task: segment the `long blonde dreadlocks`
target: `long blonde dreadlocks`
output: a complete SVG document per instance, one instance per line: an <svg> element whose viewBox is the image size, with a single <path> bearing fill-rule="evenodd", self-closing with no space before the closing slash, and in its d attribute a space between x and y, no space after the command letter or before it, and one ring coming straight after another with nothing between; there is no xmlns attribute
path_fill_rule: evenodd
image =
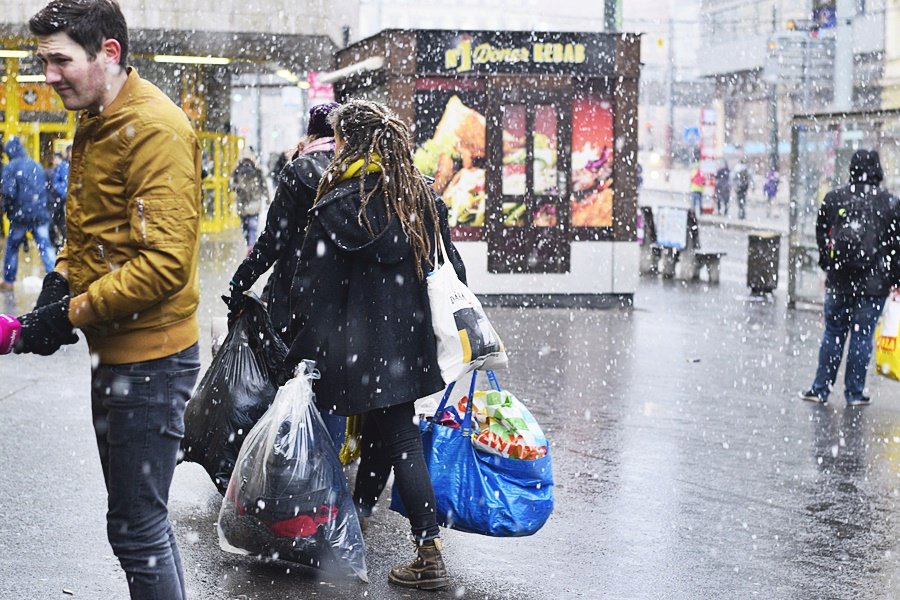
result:
<svg viewBox="0 0 900 600"><path fill-rule="evenodd" d="M359 178L360 206L358 217L359 224L366 227L371 235L375 235L365 211L368 202L378 190L382 192L389 220L396 216L409 240L416 263L417 274L420 280L424 278L423 263L433 266L431 256L432 244L426 228L426 216L438 228L438 219L431 188L414 165L408 126L394 113L381 103L364 100L351 100L334 110L328 117L336 133L344 143L339 153L324 172L317 191L317 202L336 185L340 177L351 163L361 159L363 163ZM379 185L366 193L364 182L370 164L380 164Z"/></svg>

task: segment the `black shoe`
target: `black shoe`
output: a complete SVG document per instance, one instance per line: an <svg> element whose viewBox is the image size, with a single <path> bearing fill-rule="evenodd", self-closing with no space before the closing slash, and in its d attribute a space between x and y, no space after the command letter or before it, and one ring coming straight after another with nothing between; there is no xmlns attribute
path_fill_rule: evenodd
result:
<svg viewBox="0 0 900 600"><path fill-rule="evenodd" d="M867 396L863 396L851 399L847 399L847 405L852 407L859 406L866 406L871 404L871 398Z"/></svg>
<svg viewBox="0 0 900 600"><path fill-rule="evenodd" d="M798 393L800 398L805 401L823 404L827 403L827 398L821 396L815 392L811 389Z"/></svg>

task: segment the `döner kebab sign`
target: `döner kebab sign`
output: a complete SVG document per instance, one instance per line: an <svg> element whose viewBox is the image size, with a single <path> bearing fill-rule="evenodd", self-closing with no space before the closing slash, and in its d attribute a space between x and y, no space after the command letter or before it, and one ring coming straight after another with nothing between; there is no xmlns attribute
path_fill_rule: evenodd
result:
<svg viewBox="0 0 900 600"><path fill-rule="evenodd" d="M548 32L544 33L520 32L475 32L417 31L417 73L424 74L519 73L541 73L611 75L614 66L614 40L601 34Z"/></svg>

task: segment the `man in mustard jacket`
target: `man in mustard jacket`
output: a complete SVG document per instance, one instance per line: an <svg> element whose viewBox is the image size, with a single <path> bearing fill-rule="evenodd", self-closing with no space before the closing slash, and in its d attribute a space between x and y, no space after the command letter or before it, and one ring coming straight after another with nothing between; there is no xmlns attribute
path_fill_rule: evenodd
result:
<svg viewBox="0 0 900 600"><path fill-rule="evenodd" d="M68 109L80 111L73 146L67 201L67 240L45 282L34 311L22 317L22 337L17 351L48 355L77 340L74 328L83 330L92 354L92 408L96 437L108 494L108 538L126 574L132 598L185 599L183 570L166 506L180 440L184 433L183 412L199 370L197 309L201 149L185 114L155 86L141 79L127 64L128 27L116 0L53 0L29 21L46 77Z"/></svg>

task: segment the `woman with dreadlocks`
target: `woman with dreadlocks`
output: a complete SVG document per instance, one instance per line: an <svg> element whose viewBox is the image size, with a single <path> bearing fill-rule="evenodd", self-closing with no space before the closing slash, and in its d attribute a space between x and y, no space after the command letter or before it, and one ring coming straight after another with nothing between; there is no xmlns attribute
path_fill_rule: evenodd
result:
<svg viewBox="0 0 900 600"><path fill-rule="evenodd" d="M425 279L434 266L435 235L439 232L458 275L465 281L465 269L450 239L446 208L413 164L408 126L382 104L355 99L334 110L329 117L335 133L335 158L323 174L296 270L291 295L293 341L282 379L304 357L316 360L321 376L315 387L320 410L329 410L339 415L363 415L362 454L353 496L364 527L393 467L398 490L406 508L418 554L413 562L391 569L389 582L406 588L437 589L449 585L434 511L435 499L414 414L414 400L441 390L444 386L438 365Z"/></svg>

